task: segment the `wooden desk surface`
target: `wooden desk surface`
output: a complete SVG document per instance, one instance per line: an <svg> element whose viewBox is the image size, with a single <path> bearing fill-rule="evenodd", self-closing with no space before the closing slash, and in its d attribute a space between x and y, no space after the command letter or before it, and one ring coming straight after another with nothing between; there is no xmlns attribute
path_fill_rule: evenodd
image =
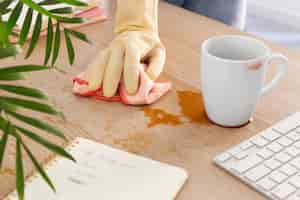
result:
<svg viewBox="0 0 300 200"><path fill-rule="evenodd" d="M252 123L245 127L238 129L224 129L211 124L205 118L199 89L200 44L210 36L233 33L242 34L238 31L227 27L216 22L162 2L160 8L160 27L161 37L168 50L168 57L165 77L171 79L174 84L174 90L156 104L150 107L129 107L119 104L114 104L79 98L72 95L71 91L72 85L71 78L85 68L99 50L106 46L113 37L112 30L113 24L112 19L104 23L82 28L81 30L87 33L94 42L91 47L78 41L75 46L77 55L75 67L66 68L67 74L52 71L32 74L24 84L35 86L47 92L55 105L62 109L66 115L68 121L64 122L47 116L40 117L55 124L65 131L69 138L82 136L157 160L180 166L186 169L189 173L190 177L182 192L178 195L178 200L219 199L240 199L243 195L243 200L264 199L263 197L217 167L212 162L212 158L219 152L257 133L292 112L300 110L300 70L297 65L300 61L299 54L272 44L270 45L274 51L283 53L290 58L291 65L287 76L276 89L261 99ZM12 145L6 156L5 170L0 174L0 199L14 188L14 178L10 169L14 167L14 149ZM45 162L52 156L39 146L28 141L41 161ZM31 58L30 63L42 63L42 56L45 40L41 39L38 49ZM20 57L15 60L1 60L0 65L28 63ZM63 67L68 62L65 50L60 63ZM27 175L33 170L27 159L26 163Z"/></svg>

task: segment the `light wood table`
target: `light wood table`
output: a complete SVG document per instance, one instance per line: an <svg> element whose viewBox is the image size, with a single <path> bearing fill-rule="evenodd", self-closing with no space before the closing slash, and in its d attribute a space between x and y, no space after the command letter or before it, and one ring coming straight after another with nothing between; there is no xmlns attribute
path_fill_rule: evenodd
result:
<svg viewBox="0 0 300 200"><path fill-rule="evenodd" d="M76 63L74 67L66 67L66 74L53 71L34 73L23 84L34 86L46 91L52 99L53 103L59 107L66 115L67 121L63 122L48 116L39 116L43 119L55 124L65 131L69 139L79 136L85 137L157 160L183 167L189 172L190 178L177 199L182 200L201 200L228 199L259 200L265 198L215 166L212 162L213 157L218 153L235 144L257 133L292 112L300 110L300 70L298 66L300 59L299 54L273 44L269 44L274 51L283 53L288 56L291 62L287 77L282 81L278 87L261 99L252 123L240 129L225 129L209 123L205 117L199 87L200 46L203 41L212 36L224 34L244 34L238 31L211 20L165 3L160 4L160 27L161 37L168 50L168 58L164 78L171 79L174 85L173 91L150 107L130 107L115 103L108 103L76 97L71 93L72 87L72 77L84 69L100 49L104 48L113 37L113 19L104 23L82 28L95 43L91 46L76 41ZM5 169L0 176L0 200L10 191L14 189L14 176L9 169L14 167L14 148L13 144L6 155ZM34 152L44 163L51 157L44 149L32 142L28 141ZM42 63L45 40L41 39L38 49L31 58L30 63ZM1 60L0 65L28 63L19 57L15 60ZM67 65L67 56L65 50L59 62L61 66ZM33 170L27 159L26 164L27 175ZM60 142L52 138L56 142Z"/></svg>

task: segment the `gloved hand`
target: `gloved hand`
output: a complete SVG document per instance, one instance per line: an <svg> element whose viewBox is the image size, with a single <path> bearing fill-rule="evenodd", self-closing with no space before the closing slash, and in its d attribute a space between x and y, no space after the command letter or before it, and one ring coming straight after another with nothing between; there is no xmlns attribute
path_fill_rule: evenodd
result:
<svg viewBox="0 0 300 200"><path fill-rule="evenodd" d="M116 38L112 41L108 48L102 51L92 63L88 66L88 70L84 73L82 78L87 81L89 90L92 91L102 87L103 89L104 96L111 97L116 94L120 81L123 80L126 90L129 95L134 95L138 90L141 64L146 63L148 66L146 73L153 81L159 76L163 69L165 62L166 54L165 49L158 36L157 25L158 0L118 0L115 31L117 34Z"/></svg>

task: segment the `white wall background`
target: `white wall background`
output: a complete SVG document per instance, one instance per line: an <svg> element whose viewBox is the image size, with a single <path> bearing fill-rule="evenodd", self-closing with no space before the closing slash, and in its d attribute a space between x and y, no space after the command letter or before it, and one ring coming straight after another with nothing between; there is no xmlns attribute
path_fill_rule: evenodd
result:
<svg viewBox="0 0 300 200"><path fill-rule="evenodd" d="M275 20L279 23L283 24L287 24L295 27L300 28L300 0L248 0L248 8L249 14L260 16L270 19Z"/></svg>
<svg viewBox="0 0 300 200"><path fill-rule="evenodd" d="M255 3L255 4L267 7L271 7L272 9L285 10L289 12L300 12L300 1L298 0L248 0L250 4L251 3Z"/></svg>

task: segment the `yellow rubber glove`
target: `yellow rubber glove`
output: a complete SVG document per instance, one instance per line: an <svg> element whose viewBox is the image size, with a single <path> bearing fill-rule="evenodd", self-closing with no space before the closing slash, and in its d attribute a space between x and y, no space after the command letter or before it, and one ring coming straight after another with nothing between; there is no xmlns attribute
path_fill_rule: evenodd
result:
<svg viewBox="0 0 300 200"><path fill-rule="evenodd" d="M128 94L132 95L137 92L139 85L139 71L141 63L146 63L148 67L146 72L151 79L154 80L159 76L163 69L165 62L166 54L165 49L160 40L158 34L158 0L118 0L115 30L116 36L107 49L103 50L89 66L87 71L84 75L83 78L89 82L89 90L95 90L101 87L103 88L104 96L110 97L115 95L120 81L124 81L125 87Z"/></svg>

